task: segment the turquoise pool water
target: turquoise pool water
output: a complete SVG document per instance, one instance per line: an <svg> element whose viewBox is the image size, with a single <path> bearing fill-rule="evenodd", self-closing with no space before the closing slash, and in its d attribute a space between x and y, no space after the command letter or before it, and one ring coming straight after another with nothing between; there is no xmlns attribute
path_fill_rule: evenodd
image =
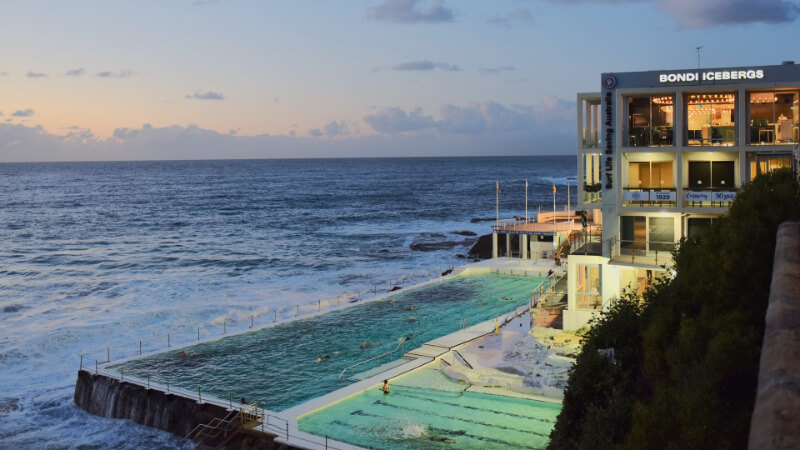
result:
<svg viewBox="0 0 800 450"><path fill-rule="evenodd" d="M267 409L279 411L333 391L353 381L337 378L344 367L395 349L401 336L409 338L405 345L406 351L459 329L462 318L466 317L473 324L501 315L529 302L530 292L542 283L542 278L496 274L457 277L403 292L389 298L206 343L196 345L180 351L167 352L123 363L114 368L124 367L125 374L162 382L168 379L172 385L195 391L201 386L203 392L225 399L232 395L234 399L263 402ZM360 348L363 340L367 348ZM191 356L183 357L184 350Z"/></svg>
<svg viewBox="0 0 800 450"><path fill-rule="evenodd" d="M379 388L375 388L304 417L298 421L299 430L367 448L397 449L414 448L545 448L562 405L527 399L482 393L470 392L468 385L447 378L434 368L426 367L395 379L390 386L390 394L384 395Z"/></svg>

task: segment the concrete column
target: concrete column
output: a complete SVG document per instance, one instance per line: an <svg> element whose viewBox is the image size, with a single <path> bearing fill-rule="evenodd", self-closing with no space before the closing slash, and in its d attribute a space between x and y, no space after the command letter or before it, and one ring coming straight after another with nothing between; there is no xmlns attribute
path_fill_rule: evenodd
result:
<svg viewBox="0 0 800 450"><path fill-rule="evenodd" d="M492 236L492 258L494 259L498 258L498 233L493 231Z"/></svg>
<svg viewBox="0 0 800 450"><path fill-rule="evenodd" d="M520 235L520 255L522 259L529 259L528 254L528 236L527 234L524 234Z"/></svg>
<svg viewBox="0 0 800 450"><path fill-rule="evenodd" d="M511 257L512 252L511 251L511 235L512 234L508 233L506 235L506 255L507 257Z"/></svg>

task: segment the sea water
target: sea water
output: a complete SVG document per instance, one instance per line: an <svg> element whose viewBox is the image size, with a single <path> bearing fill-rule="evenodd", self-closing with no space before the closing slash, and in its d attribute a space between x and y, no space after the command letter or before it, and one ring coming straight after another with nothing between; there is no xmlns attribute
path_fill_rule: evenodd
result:
<svg viewBox="0 0 800 450"><path fill-rule="evenodd" d="M175 344L192 340L200 327L203 337L267 325L277 312L288 318L298 306L390 285L413 274L434 272L459 263L474 239L462 232L489 233L491 222L474 220L495 217L495 181L500 181L500 216L524 215L525 179L529 180L529 211L552 209L552 184L557 184L559 208L566 203L566 178L575 174L575 158L567 157L350 159L0 164L0 330L0 447L176 447L181 441L166 433L124 421L104 419L84 413L71 400L81 353L91 360L108 351L113 359L137 354L140 340L145 349L161 348L168 334Z"/></svg>

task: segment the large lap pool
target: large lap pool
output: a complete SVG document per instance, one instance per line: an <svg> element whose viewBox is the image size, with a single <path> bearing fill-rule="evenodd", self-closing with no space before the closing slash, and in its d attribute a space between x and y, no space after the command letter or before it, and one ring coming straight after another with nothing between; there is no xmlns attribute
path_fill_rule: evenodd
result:
<svg viewBox="0 0 800 450"><path fill-rule="evenodd" d="M426 367L392 380L390 394L384 395L379 388L372 389L300 418L298 424L301 431L319 435L327 435L333 439L367 448L397 449L406 448L545 448L562 405L547 402L470 391L470 386L447 378L438 369Z"/></svg>
<svg viewBox="0 0 800 450"><path fill-rule="evenodd" d="M245 397L249 402L257 401L272 411L280 411L343 387L353 381L337 378L345 367L396 348L400 337L410 338L404 345L407 351L434 339L458 330L466 317L470 325L502 315L529 301L531 290L535 289L545 280L535 277L498 274L462 276L404 291L384 299L223 339L133 360L114 366L115 371L123 367L125 374L160 382L169 381L171 385L195 391L201 386L202 392L224 399Z"/></svg>

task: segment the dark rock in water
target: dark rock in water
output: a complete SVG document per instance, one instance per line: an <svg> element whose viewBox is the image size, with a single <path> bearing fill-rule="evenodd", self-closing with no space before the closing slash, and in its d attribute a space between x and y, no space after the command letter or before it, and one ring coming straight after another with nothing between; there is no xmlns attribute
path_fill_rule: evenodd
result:
<svg viewBox="0 0 800 450"><path fill-rule="evenodd" d="M455 231L451 233L459 235L464 236L477 236L477 233L471 231L465 230L463 231Z"/></svg>
<svg viewBox="0 0 800 450"><path fill-rule="evenodd" d="M14 398L5 398L0 400L0 417L2 417L13 411L17 411L22 409L18 399Z"/></svg>
<svg viewBox="0 0 800 450"><path fill-rule="evenodd" d="M475 223L491 221L495 221L497 219L493 218L472 218L470 221L471 223Z"/></svg>
<svg viewBox="0 0 800 450"><path fill-rule="evenodd" d="M390 289L390 292L396 291L402 289L400 286L395 286Z"/></svg>
<svg viewBox="0 0 800 450"><path fill-rule="evenodd" d="M461 259L467 258L466 257L466 256L462 254L456 254L455 257Z"/></svg>
<svg viewBox="0 0 800 450"><path fill-rule="evenodd" d="M451 273L452 273L452 269L448 269L444 271L443 271L441 275L441 276L445 276Z"/></svg>
<svg viewBox="0 0 800 450"><path fill-rule="evenodd" d="M382 249L377 252L379 253L389 253L389 250L387 249Z"/></svg>
<svg viewBox="0 0 800 450"><path fill-rule="evenodd" d="M11 313L20 311L21 308L23 308L19 305L8 305L3 308L3 312L6 313Z"/></svg>
<svg viewBox="0 0 800 450"><path fill-rule="evenodd" d="M469 251L467 255L476 256L482 259L490 259L492 256L492 234L479 236L478 240Z"/></svg>
<svg viewBox="0 0 800 450"><path fill-rule="evenodd" d="M450 241L428 242L414 242L410 244L409 249L416 251L429 251L444 250L451 249L458 246L464 246L469 245L475 241L475 239L466 239L462 241Z"/></svg>

